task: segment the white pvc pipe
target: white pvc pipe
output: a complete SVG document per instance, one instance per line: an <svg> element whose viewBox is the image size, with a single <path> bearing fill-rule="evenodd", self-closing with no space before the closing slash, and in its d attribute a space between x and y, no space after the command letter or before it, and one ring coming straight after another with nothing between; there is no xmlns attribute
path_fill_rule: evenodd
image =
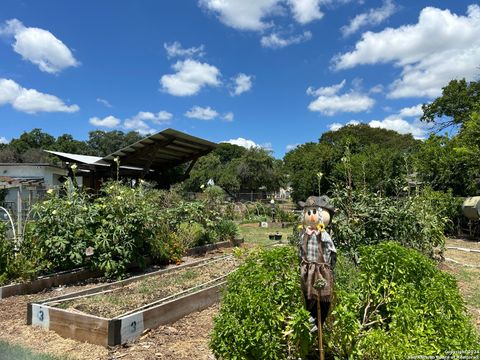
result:
<svg viewBox="0 0 480 360"><path fill-rule="evenodd" d="M12 218L10 214L6 208L0 206L0 209L4 211L7 215L10 221L14 237L15 242L15 246L17 243L17 237L15 229L15 226Z"/></svg>

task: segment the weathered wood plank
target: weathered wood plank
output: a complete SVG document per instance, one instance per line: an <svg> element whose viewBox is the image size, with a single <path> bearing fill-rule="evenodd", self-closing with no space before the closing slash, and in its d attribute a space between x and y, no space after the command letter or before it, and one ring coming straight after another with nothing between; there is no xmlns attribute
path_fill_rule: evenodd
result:
<svg viewBox="0 0 480 360"><path fill-rule="evenodd" d="M194 293L148 309L143 312L143 325L145 329L149 328L153 328L174 322L183 317L193 312L202 310L210 306L219 301L221 288L224 286L225 282L221 283ZM123 321L128 321L128 317L121 320ZM129 316L136 316L133 314Z"/></svg>
<svg viewBox="0 0 480 360"><path fill-rule="evenodd" d="M75 313L66 310L49 307L49 329L59 334L60 336L103 346L108 346L109 338L109 324L110 320L101 318L87 314Z"/></svg>
<svg viewBox="0 0 480 360"><path fill-rule="evenodd" d="M61 285L65 285L88 279L100 275L96 272L85 269L71 271L54 274L50 276L42 277L32 281L18 284L13 284L0 287L0 299L18 295L33 294L53 287L57 287Z"/></svg>

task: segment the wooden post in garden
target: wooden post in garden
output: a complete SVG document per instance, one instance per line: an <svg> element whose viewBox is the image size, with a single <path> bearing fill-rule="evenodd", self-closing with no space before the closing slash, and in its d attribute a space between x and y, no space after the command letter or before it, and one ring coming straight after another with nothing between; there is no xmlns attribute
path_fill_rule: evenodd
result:
<svg viewBox="0 0 480 360"><path fill-rule="evenodd" d="M323 338L323 333L321 321L321 312L320 301L318 298L316 302L317 304L317 318L318 326L318 338L319 348L320 360L324 360Z"/></svg>

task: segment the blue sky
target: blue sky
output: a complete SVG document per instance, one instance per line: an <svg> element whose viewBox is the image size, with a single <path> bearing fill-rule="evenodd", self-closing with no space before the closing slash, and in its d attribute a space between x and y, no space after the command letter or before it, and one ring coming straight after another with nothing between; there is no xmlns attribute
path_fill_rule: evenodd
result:
<svg viewBox="0 0 480 360"><path fill-rule="evenodd" d="M480 62L480 7L472 1L316 0L141 0L66 1L58 0L1 0L0 8L0 141L6 142L33 128L40 128L55 136L68 132L78 139L86 139L94 129L151 132L169 127L214 141L230 141L247 146L254 144L270 148L278 158L295 145L317 140L323 132L357 121L412 134L418 138L425 137L428 131L418 120L420 113L419 104L429 102L441 93L441 88L454 78L478 79Z"/></svg>

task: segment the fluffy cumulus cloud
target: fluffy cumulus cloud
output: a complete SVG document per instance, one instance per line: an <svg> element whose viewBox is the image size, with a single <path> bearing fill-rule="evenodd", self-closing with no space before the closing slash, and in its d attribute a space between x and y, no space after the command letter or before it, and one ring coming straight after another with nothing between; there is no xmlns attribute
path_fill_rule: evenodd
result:
<svg viewBox="0 0 480 360"><path fill-rule="evenodd" d="M289 10L295 20L302 25L321 18L323 14L320 9L321 0L257 0L253 1L237 0L200 0L199 3L201 7L217 15L221 22L230 27L240 30L262 31L273 26L271 19L274 16L285 15Z"/></svg>
<svg viewBox="0 0 480 360"><path fill-rule="evenodd" d="M25 27L18 19L12 19L7 21L0 29L0 34L7 36L12 36L15 40L12 46L15 52L19 53L25 59L37 65L41 71L49 73L58 73L66 68L78 66L79 62L75 59L71 51L62 41L57 38L50 32L43 29L32 27Z"/></svg>
<svg viewBox="0 0 480 360"><path fill-rule="evenodd" d="M304 31L302 34L284 37L278 32L274 32L267 36L262 36L260 41L262 46L266 48L273 48L271 49L283 48L290 45L297 44L310 40L312 37L312 33L309 31Z"/></svg>
<svg viewBox="0 0 480 360"><path fill-rule="evenodd" d="M170 44L164 42L164 47L166 51L169 58L178 57L186 57L191 58L196 56L201 57L205 55L205 48L203 44L198 47L183 48L180 42L176 41Z"/></svg>
<svg viewBox="0 0 480 360"><path fill-rule="evenodd" d="M9 141L4 137L0 137L0 144L8 144Z"/></svg>
<svg viewBox="0 0 480 360"><path fill-rule="evenodd" d="M0 79L0 106L7 104L9 104L16 110L31 114L39 112L62 112L71 113L79 111L79 106L75 105L67 105L59 98L53 95L42 93L34 89L30 89L24 88L11 79Z"/></svg>
<svg viewBox="0 0 480 360"><path fill-rule="evenodd" d="M88 121L93 125L99 127L113 128L122 126L125 129L129 131L136 131L143 135L147 135L156 132L156 129L151 127L151 124L161 125L169 123L173 116L172 114L166 111L161 111L156 113L144 111L140 111L135 115L125 119L123 121L111 115L104 118L93 117Z"/></svg>
<svg viewBox="0 0 480 360"><path fill-rule="evenodd" d="M186 117L191 118L203 120L212 120L216 118L219 115L217 111L216 111L210 107L205 107L195 106L188 110L185 114Z"/></svg>
<svg viewBox="0 0 480 360"><path fill-rule="evenodd" d="M419 117L422 113L421 108L421 104L415 106L403 108L396 114L390 115L381 120L372 120L368 122L368 126L375 128L382 128L395 131L401 134L412 134L413 137L417 139L424 139L428 131L432 125L420 122ZM356 120L352 120L347 123L343 124L336 122L328 125L329 130L336 131L347 125L357 125L361 123ZM404 118L414 118L409 121Z"/></svg>
<svg viewBox="0 0 480 360"><path fill-rule="evenodd" d="M344 79L341 83L326 87L321 87L317 89L310 87L307 90L307 94L316 98L315 100L310 103L308 107L310 111L316 111L328 116L331 116L341 112L360 112L369 110L374 106L375 100L366 95L361 93L357 90L351 90L342 94L339 94L346 82Z"/></svg>
<svg viewBox="0 0 480 360"><path fill-rule="evenodd" d="M102 119L97 117L93 117L89 119L89 123L92 125L99 127L113 128L118 126L121 122L121 120L115 117L110 115Z"/></svg>
<svg viewBox="0 0 480 360"><path fill-rule="evenodd" d="M167 124L169 123L173 116L172 114L166 111L161 111L156 113L141 111L132 117L128 118L124 120L123 125L125 129L130 130L136 131L143 135L146 135L154 133L157 131L156 129L151 127L151 123L158 125Z"/></svg>
<svg viewBox="0 0 480 360"><path fill-rule="evenodd" d="M367 26L374 26L380 24L386 20L396 12L397 8L393 0L385 0L382 6L378 8L371 9L364 13L359 14L352 19L349 24L341 28L341 31L344 37L348 36L356 32L360 29Z"/></svg>
<svg viewBox="0 0 480 360"><path fill-rule="evenodd" d="M177 61L172 67L176 72L172 74L163 75L160 80L163 91L175 96L189 96L197 94L204 86L219 86L221 83L220 78L221 74L219 70L214 66L190 59L182 61Z"/></svg>
<svg viewBox="0 0 480 360"><path fill-rule="evenodd" d="M254 142L255 141L250 140L240 137L236 138L238 139L231 139L227 141L223 141L223 143L228 143L236 145L241 146L248 149L253 148L255 148L262 147Z"/></svg>
<svg viewBox="0 0 480 360"><path fill-rule="evenodd" d="M233 89L230 93L230 95L235 96L237 96L245 92L247 92L251 89L252 85L252 78L254 78L250 75L247 75L243 73L239 73L233 80L234 84Z"/></svg>
<svg viewBox="0 0 480 360"><path fill-rule="evenodd" d="M412 25L406 25L396 28L388 28L378 33L368 32L363 34L361 40L357 42L353 51L336 56L333 60L334 68L338 70L352 68L358 65L367 64L392 63L397 67L401 68L401 77L391 84L388 95L389 98L421 97L433 98L440 95L442 87L446 86L451 79L466 78L472 80L478 75L478 69L480 54L480 7L476 5L470 5L465 16L454 14L449 10L443 10L432 7L426 7L421 12L417 23Z"/></svg>

